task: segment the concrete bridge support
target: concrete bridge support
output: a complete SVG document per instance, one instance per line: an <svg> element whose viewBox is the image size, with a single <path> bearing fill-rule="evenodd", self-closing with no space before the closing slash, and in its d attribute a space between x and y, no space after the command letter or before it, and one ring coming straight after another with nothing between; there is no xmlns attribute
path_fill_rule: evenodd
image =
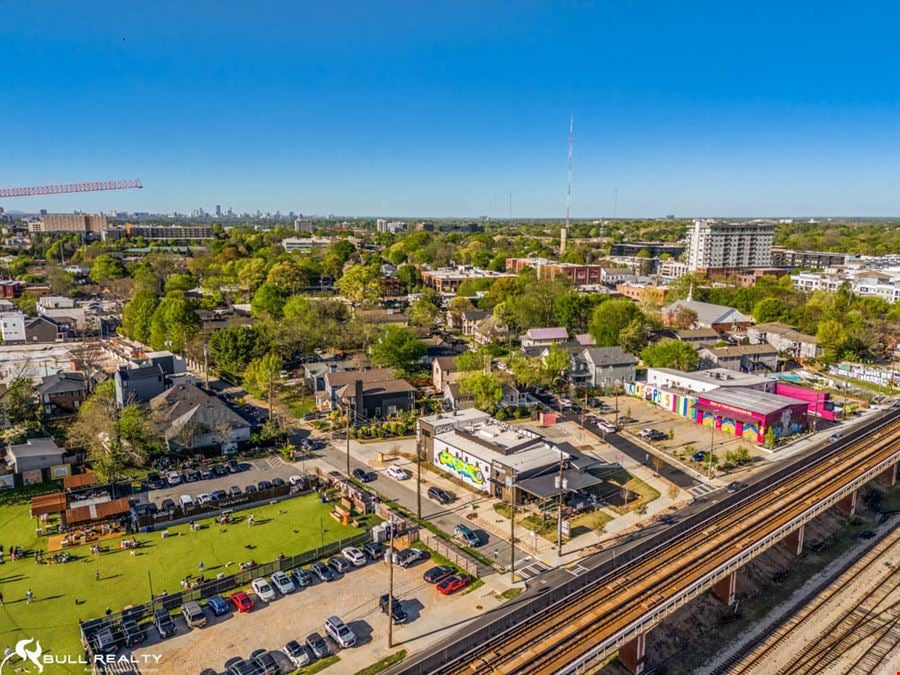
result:
<svg viewBox="0 0 900 675"><path fill-rule="evenodd" d="M892 467L890 467L880 474L878 477L884 484L890 487L897 485L898 479L898 468L900 464L895 463Z"/></svg>
<svg viewBox="0 0 900 675"><path fill-rule="evenodd" d="M646 634L642 633L619 649L618 656L619 660L625 668L635 675L641 675L645 669Z"/></svg>
<svg viewBox="0 0 900 675"><path fill-rule="evenodd" d="M793 531L784 538L783 542L788 549L794 552L797 556L801 555L803 548L805 532L805 525L801 525L798 529Z"/></svg>
<svg viewBox="0 0 900 675"><path fill-rule="evenodd" d="M737 571L730 574L716 583L712 588L714 595L720 599L725 604L730 607L734 605L736 601L736 587Z"/></svg>
<svg viewBox="0 0 900 675"><path fill-rule="evenodd" d="M851 518L855 515L857 504L858 493L856 489L853 492L840 499L837 503L836 506L839 510Z"/></svg>

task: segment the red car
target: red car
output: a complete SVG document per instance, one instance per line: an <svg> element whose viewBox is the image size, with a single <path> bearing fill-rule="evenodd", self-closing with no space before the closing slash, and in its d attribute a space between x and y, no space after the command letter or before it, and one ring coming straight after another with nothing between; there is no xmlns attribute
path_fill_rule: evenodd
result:
<svg viewBox="0 0 900 675"><path fill-rule="evenodd" d="M239 613L247 612L251 611L254 605L253 601L246 592L238 592L231 595L230 599Z"/></svg>
<svg viewBox="0 0 900 675"><path fill-rule="evenodd" d="M449 595L465 587L472 581L472 577L468 575L462 574L448 577L436 585L436 589L443 595Z"/></svg>

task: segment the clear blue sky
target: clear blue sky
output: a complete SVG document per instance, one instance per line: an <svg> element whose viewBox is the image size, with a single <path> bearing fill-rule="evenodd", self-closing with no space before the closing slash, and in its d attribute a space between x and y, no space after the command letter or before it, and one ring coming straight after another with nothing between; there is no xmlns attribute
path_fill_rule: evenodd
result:
<svg viewBox="0 0 900 675"><path fill-rule="evenodd" d="M507 216L509 191L513 193L513 216L560 217L564 214L568 117L573 111L576 125L573 217L612 216L614 188L618 188L618 215L900 215L900 7L894 2L571 2L347 2L205 2L72 2L0 0L0 186L140 176L145 190L9 200L6 209L189 211L197 206L361 215Z"/></svg>

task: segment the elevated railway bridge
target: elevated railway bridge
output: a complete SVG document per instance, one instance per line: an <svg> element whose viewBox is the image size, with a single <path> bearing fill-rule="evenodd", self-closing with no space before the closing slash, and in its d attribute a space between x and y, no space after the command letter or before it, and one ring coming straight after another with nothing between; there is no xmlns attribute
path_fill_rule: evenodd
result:
<svg viewBox="0 0 900 675"><path fill-rule="evenodd" d="M896 485L900 448L900 409L892 408L842 439L793 462L713 506L691 516L617 557L588 568L589 572L551 587L533 590L447 639L437 648L418 655L394 669L393 673L573 673L587 671L615 653L630 671L639 674L645 669L645 647L647 632L691 600L711 589L723 602L734 604L737 571L750 560L782 541L798 553L802 551L805 525L829 508L836 507L851 515L855 512L858 489L877 477Z"/></svg>

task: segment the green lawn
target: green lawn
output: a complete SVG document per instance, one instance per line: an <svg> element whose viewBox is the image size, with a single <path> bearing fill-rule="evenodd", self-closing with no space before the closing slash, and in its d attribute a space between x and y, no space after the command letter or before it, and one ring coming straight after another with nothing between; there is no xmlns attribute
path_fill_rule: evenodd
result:
<svg viewBox="0 0 900 675"><path fill-rule="evenodd" d="M291 555L314 549L320 545L358 534L361 530L341 525L329 516L331 505L322 505L315 494L236 513L239 522L223 529L210 520L198 522L203 528L193 533L186 524L170 528L171 536L163 539L160 532L136 535L143 544L135 557L118 550L118 538L102 542L108 550L95 559L86 547L68 549L77 559L60 565L37 565L32 557L15 562L9 561L8 550L13 544L27 549L46 548L46 538L38 540L27 501L0 503L0 541L4 546L6 562L0 568L0 587L4 602L0 610L0 649L26 637L38 638L46 652L77 655L81 650L76 620L101 617L107 607L114 610L149 600L151 576L154 593L179 591L181 579L190 574L197 575L202 560L208 579L219 572L236 573L240 562L252 559L259 563L271 561L281 553ZM26 589L33 590L34 604L25 603ZM251 512L257 524L249 528L244 518ZM94 578L99 570L100 580Z"/></svg>

